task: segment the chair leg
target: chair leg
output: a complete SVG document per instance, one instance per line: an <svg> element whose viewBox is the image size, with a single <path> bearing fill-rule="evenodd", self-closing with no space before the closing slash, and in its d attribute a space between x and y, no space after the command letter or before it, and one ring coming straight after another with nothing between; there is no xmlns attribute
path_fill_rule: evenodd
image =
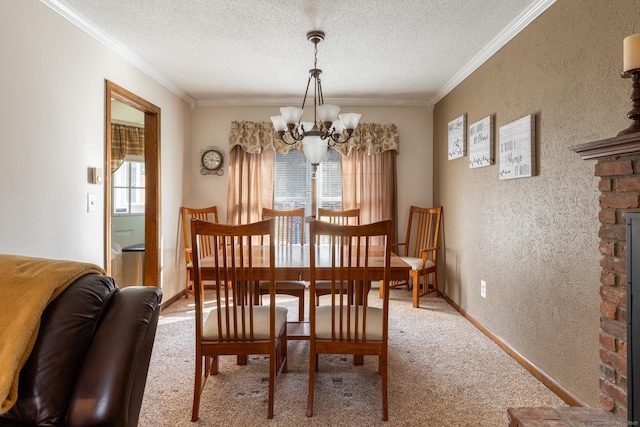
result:
<svg viewBox="0 0 640 427"><path fill-rule="evenodd" d="M200 395L202 390L203 384L203 378L202 374L203 364L203 358L199 354L196 358L194 389L194 395L192 411L192 416L191 421L194 422L198 420L199 416Z"/></svg>
<svg viewBox="0 0 640 427"><path fill-rule="evenodd" d="M187 269L186 273L186 277L185 288L186 286L185 293L185 299L188 299L189 294L193 293L192 289L190 286L190 281L189 272Z"/></svg>
<svg viewBox="0 0 640 427"><path fill-rule="evenodd" d="M317 360L317 355L315 352L315 344L310 342L310 352L309 359L310 363L309 370L308 396L306 416L308 417L312 417L313 413L314 389L315 381L315 374L318 368Z"/></svg>
<svg viewBox="0 0 640 427"><path fill-rule="evenodd" d="M269 364L269 375L268 398L268 414L267 418L272 419L274 415L274 397L275 381L277 366L277 362L276 357L270 357Z"/></svg>
<svg viewBox="0 0 640 427"><path fill-rule="evenodd" d="M379 360L382 383L382 387L381 391L382 397L382 421L388 421L388 400L387 387L388 383L387 360L387 355L385 351L379 356Z"/></svg>
<svg viewBox="0 0 640 427"><path fill-rule="evenodd" d="M415 308L419 308L420 283L420 280L418 272L414 270L410 271L410 275L413 281L413 307Z"/></svg>
<svg viewBox="0 0 640 427"><path fill-rule="evenodd" d="M301 293L298 296L298 301L299 309L298 307L299 313L299 321L304 321L305 315L305 311L304 313L305 306L304 301L305 293L304 288Z"/></svg>

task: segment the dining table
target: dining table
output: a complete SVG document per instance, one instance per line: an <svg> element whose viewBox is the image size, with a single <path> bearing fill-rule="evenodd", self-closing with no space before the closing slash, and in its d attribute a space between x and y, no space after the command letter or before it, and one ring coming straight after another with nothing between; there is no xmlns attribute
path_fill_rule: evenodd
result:
<svg viewBox="0 0 640 427"><path fill-rule="evenodd" d="M311 246L307 244L297 245L275 246L275 280L295 280L310 281L311 272L310 263L310 256ZM252 252L253 264L251 268L253 280L269 280L269 245L252 245L250 249ZM384 246L370 246L367 256L366 280L371 281L383 280L384 264ZM316 265L315 274L316 280L331 280L331 245L322 245L316 245ZM392 251L390 261L389 280L399 281L408 280L411 267ZM287 323L287 339L292 340L308 340L310 334L309 321L292 321ZM200 260L201 280L215 280L215 257L205 257ZM193 273L192 265L188 263L187 267L191 281ZM359 253L360 258L365 258L363 253ZM360 265L364 265L364 259L362 259ZM313 303L312 297L309 302Z"/></svg>

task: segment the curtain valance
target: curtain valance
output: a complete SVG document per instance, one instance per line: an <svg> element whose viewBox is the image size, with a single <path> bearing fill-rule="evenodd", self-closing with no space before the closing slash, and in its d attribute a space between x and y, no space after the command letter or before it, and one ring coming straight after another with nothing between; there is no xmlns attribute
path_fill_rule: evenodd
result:
<svg viewBox="0 0 640 427"><path fill-rule="evenodd" d="M239 144L247 153L258 154L267 149L271 149L278 153L287 153L295 148L302 152L301 141L293 145L288 145L279 140L277 133L270 122L264 122L232 121L229 139L229 151ZM334 148L342 154L347 155L354 149L362 153L373 155L392 150L398 151L399 139L397 128L394 124L360 123L356 129L352 138L346 144L337 144Z"/></svg>
<svg viewBox="0 0 640 427"><path fill-rule="evenodd" d="M111 171L112 173L120 167L127 155L133 155L144 156L144 128L115 123L111 123Z"/></svg>

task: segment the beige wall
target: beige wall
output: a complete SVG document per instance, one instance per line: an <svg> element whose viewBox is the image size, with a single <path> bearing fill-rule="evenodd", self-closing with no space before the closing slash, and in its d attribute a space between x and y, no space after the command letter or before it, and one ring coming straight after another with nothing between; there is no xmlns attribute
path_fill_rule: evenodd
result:
<svg viewBox="0 0 640 427"><path fill-rule="evenodd" d="M620 79L623 36L640 31L640 3L636 0L560 0L434 107L434 201L445 206L446 293L471 315L576 396L592 406L598 406L599 314L598 181L594 176L594 161L582 161L578 155L568 150L569 146L612 136L629 124L625 116L629 108L630 81ZM466 112L470 124L488 115L495 115L495 134L505 124L529 114L536 115L538 174L533 178L499 181L497 152L495 165L479 169L468 169L468 158L447 161L447 122ZM487 299L480 297L480 279L487 281Z"/></svg>
<svg viewBox="0 0 640 427"><path fill-rule="evenodd" d="M400 142L400 152L397 160L398 170L398 181L399 229L405 231L409 205L413 204L421 206L429 206L432 202L432 114L428 107L353 107L344 107L344 111L356 111L362 114L361 122L392 123L398 127ZM225 167L225 176L201 176L199 170L200 150L209 145L216 145L225 150L228 156L228 139L231 122L244 120L251 121L269 121L269 117L278 113L278 107L198 107L192 113L192 140L188 171L190 187L187 192L186 204L197 207L215 204L222 207L222 219L226 218L226 203L229 168Z"/></svg>
<svg viewBox="0 0 640 427"><path fill-rule="evenodd" d="M161 190L163 266L161 286L167 297L179 292L182 277L177 277L178 260L176 255L178 211L182 198L185 151L188 147L189 127L189 107L184 101L144 74L39 1L3 0L0 4L0 55L3 64L0 82L0 127L2 134L0 141L0 252L92 262L102 266L104 261L104 186L88 184L87 167L104 167L105 133L105 78L110 80L161 108ZM96 193L98 206L96 213L87 213L87 193Z"/></svg>

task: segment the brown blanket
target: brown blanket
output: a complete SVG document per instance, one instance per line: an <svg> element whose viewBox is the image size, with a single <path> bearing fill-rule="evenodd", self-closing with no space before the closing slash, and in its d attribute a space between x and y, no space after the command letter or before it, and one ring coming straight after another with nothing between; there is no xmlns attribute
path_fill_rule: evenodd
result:
<svg viewBox="0 0 640 427"><path fill-rule="evenodd" d="M48 303L54 299L70 284L77 278L89 273L104 274L104 270L95 264L0 254L0 414L5 414L17 401L19 372L29 356L37 337L41 316Z"/></svg>

